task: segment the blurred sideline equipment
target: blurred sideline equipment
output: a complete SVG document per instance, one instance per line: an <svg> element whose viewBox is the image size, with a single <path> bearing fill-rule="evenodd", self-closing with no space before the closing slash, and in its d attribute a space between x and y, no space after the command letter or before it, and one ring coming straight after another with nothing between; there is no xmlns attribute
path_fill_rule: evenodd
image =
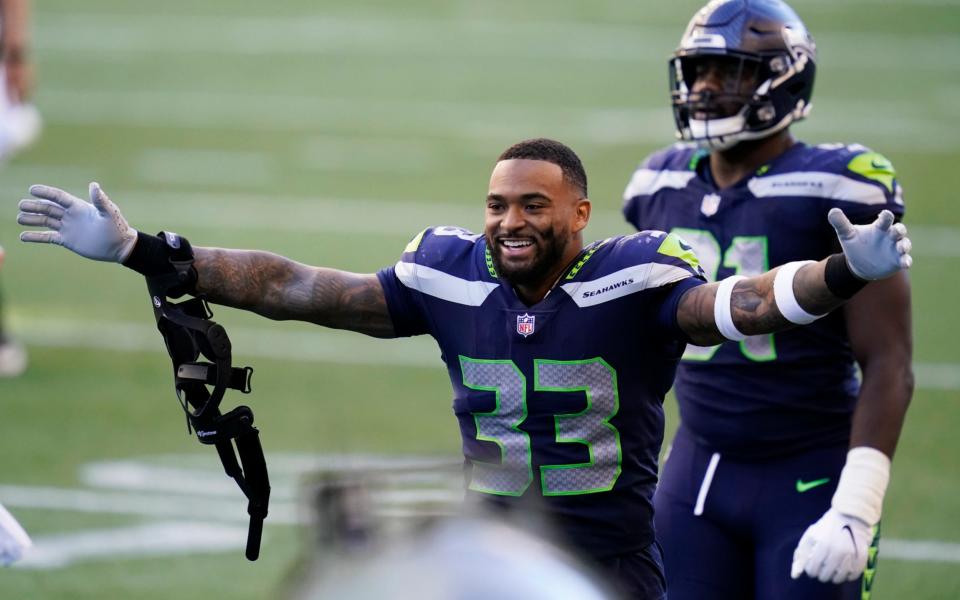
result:
<svg viewBox="0 0 960 600"><path fill-rule="evenodd" d="M20 559L27 550L32 546L32 542L26 532L13 516L0 503L0 565L7 566Z"/></svg>
<svg viewBox="0 0 960 600"><path fill-rule="evenodd" d="M171 249L170 261L175 270L171 273L154 275L146 278L156 321L173 363L176 393L187 418L188 431L193 430L201 443L215 446L227 475L235 480L248 500L249 528L245 556L252 561L258 559L263 522L268 512L270 488L266 464L252 410L246 406L239 406L222 415L218 407L228 387L249 394L252 368L232 368L232 346L224 328L210 319L213 315L204 299L199 296L179 303L169 303L168 297L180 297L186 274L192 269L193 254L188 241L172 233L160 233ZM213 362L200 361L201 356Z"/></svg>
<svg viewBox="0 0 960 600"><path fill-rule="evenodd" d="M445 493L454 489L463 466L399 470L357 471L323 475L312 491L318 536L310 559L290 582L289 600L379 600L383 598L415 598L422 600L610 600L614 598L573 556L546 541L544 532L532 532L529 518L521 524L517 515L493 515L476 504L463 505L461 498ZM396 501L406 500L407 508L400 510ZM408 505L411 498L418 498L417 505Z"/></svg>

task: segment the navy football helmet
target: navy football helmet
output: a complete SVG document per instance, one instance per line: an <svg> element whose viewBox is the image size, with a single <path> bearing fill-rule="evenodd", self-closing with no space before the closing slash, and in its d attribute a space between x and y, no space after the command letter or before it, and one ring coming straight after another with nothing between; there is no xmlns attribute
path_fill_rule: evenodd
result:
<svg viewBox="0 0 960 600"><path fill-rule="evenodd" d="M697 12L689 24L669 64L672 104L678 137L714 149L727 149L742 141L765 138L808 116L814 83L816 50L814 42L797 14L781 0L713 0ZM708 76L708 70L719 74L722 86L695 85L699 78Z"/></svg>

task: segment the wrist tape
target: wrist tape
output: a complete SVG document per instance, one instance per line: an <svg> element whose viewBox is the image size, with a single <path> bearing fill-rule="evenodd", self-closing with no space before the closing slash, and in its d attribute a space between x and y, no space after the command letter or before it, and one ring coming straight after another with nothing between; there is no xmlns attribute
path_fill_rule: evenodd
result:
<svg viewBox="0 0 960 600"><path fill-rule="evenodd" d="M780 313L790 322L799 325L803 325L811 323L825 315L815 315L808 312L799 305L793 290L793 282L797 272L806 265L815 263L812 261L795 261L780 266L774 280L774 292L776 305Z"/></svg>
<svg viewBox="0 0 960 600"><path fill-rule="evenodd" d="M844 515L855 517L873 527L880 519L883 500L888 483L891 461L883 452L866 446L861 446L850 449L831 503L833 508Z"/></svg>
<svg viewBox="0 0 960 600"><path fill-rule="evenodd" d="M743 341L747 336L738 330L733 321L731 305L731 297L734 286L740 281L747 278L741 276L730 276L720 282L716 295L714 307L714 316L717 327L721 334L730 341Z"/></svg>

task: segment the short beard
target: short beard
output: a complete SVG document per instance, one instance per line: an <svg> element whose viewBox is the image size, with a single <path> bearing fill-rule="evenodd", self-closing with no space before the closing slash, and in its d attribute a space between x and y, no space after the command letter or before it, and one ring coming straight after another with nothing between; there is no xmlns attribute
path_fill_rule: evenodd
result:
<svg viewBox="0 0 960 600"><path fill-rule="evenodd" d="M552 229L543 233L537 244L542 251L541 255L535 257L533 263L526 267L517 269L504 265L501 259L501 249L494 238L487 237L487 243L490 250L494 266L499 276L515 286L523 286L540 284L549 276L563 256L563 250L557 242L557 238Z"/></svg>

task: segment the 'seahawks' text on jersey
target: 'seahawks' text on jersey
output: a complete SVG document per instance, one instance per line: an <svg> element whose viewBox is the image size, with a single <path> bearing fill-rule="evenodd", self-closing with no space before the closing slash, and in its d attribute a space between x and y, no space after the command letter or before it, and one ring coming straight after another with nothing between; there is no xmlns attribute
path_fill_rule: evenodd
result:
<svg viewBox="0 0 960 600"><path fill-rule="evenodd" d="M782 155L729 188L719 191L710 179L707 153L681 144L653 154L633 175L625 192L624 215L637 229L666 229L693 246L710 281L734 275L756 275L790 261L821 259L840 249L825 214L837 206L855 223L871 222L883 208L903 216L902 192L889 160L861 146L825 145L813 146L797 143ZM859 384L841 310L809 325L774 335L756 336L710 348L688 347L677 374L676 389L683 426L709 445L732 455L765 456L845 441L849 438L850 422Z"/></svg>
<svg viewBox="0 0 960 600"><path fill-rule="evenodd" d="M673 237L660 232L643 232L587 245L544 300L530 307L520 301L510 284L498 278L483 237L459 228L438 227L425 230L408 245L399 263L378 273L398 336L430 334L437 340L454 390L453 408L460 425L470 493L499 504L543 507L567 542L594 556L613 555L644 547L652 542L652 495L657 479L657 461L663 435L662 398L670 386L683 345L676 321L677 304L685 291L704 282L694 256Z"/></svg>

